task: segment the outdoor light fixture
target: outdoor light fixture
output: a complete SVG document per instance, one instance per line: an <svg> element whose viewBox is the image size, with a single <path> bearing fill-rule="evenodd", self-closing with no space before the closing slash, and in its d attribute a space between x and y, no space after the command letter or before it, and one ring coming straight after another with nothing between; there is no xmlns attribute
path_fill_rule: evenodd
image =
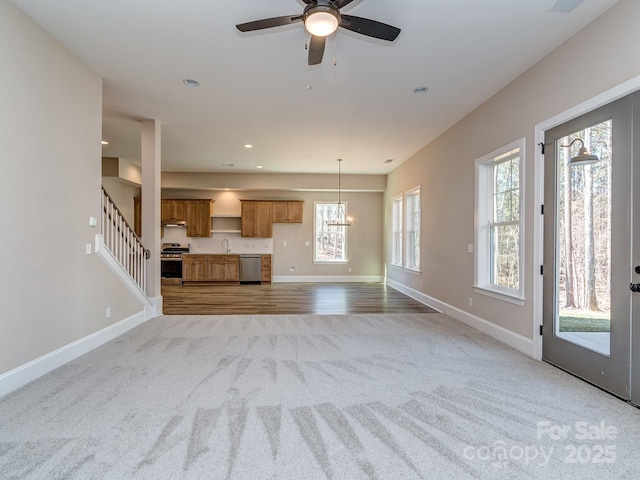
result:
<svg viewBox="0 0 640 480"><path fill-rule="evenodd" d="M600 160L598 156L589 153L589 151L585 148L583 140L579 138L575 138L569 145L560 145L563 147L571 147L574 143L578 142L582 145L579 151L578 155L570 158L568 164L573 166L576 165L585 165L597 163Z"/></svg>
<svg viewBox="0 0 640 480"><path fill-rule="evenodd" d="M319 0L317 4L309 4L305 9L303 15L303 20L306 30L312 35L320 37L325 37L335 32L340 23L340 11L331 2Z"/></svg>
<svg viewBox="0 0 640 480"><path fill-rule="evenodd" d="M327 226L334 226L338 227L347 226L351 226L353 222L353 216L345 216L345 212L343 204L341 202L341 165L342 159L336 159L339 163L338 190L338 199L337 206L331 219L327 221Z"/></svg>

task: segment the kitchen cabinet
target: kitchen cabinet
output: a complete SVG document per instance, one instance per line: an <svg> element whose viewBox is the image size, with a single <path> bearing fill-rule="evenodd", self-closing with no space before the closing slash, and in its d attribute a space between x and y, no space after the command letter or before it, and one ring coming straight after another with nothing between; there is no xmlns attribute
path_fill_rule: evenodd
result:
<svg viewBox="0 0 640 480"><path fill-rule="evenodd" d="M186 200L186 231L186 237L211 237L211 220L213 200L208 199Z"/></svg>
<svg viewBox="0 0 640 480"><path fill-rule="evenodd" d="M261 257L261 283L272 283L272 256L269 254L262 254Z"/></svg>
<svg viewBox="0 0 640 480"><path fill-rule="evenodd" d="M272 238L272 202L265 201L241 200L241 237Z"/></svg>
<svg viewBox="0 0 640 480"><path fill-rule="evenodd" d="M134 200L134 223L133 228L135 233L138 237L142 237L142 230L141 219L142 215L141 204L141 198L137 196Z"/></svg>
<svg viewBox="0 0 640 480"><path fill-rule="evenodd" d="M183 256L183 282L239 282L239 255L203 254L188 254Z"/></svg>
<svg viewBox="0 0 640 480"><path fill-rule="evenodd" d="M208 258L207 260L208 255L194 254L189 254L182 257L183 282L202 281L207 281L209 277Z"/></svg>
<svg viewBox="0 0 640 480"><path fill-rule="evenodd" d="M303 201L274 201L272 204L273 214L272 219L273 223L303 223Z"/></svg>
<svg viewBox="0 0 640 480"><path fill-rule="evenodd" d="M163 199L161 202L161 222L183 221L187 221L187 200L182 200Z"/></svg>
<svg viewBox="0 0 640 480"><path fill-rule="evenodd" d="M186 222L186 233L187 237L211 237L211 220L214 200L208 199L163 199L161 202L161 222L168 222L181 221ZM140 237L142 232L141 225L141 219L142 215L140 198L134 198L134 231ZM161 235L163 237L164 229L161 225Z"/></svg>
<svg viewBox="0 0 640 480"><path fill-rule="evenodd" d="M207 255L208 259L209 276L208 280L210 281L239 282L239 255Z"/></svg>

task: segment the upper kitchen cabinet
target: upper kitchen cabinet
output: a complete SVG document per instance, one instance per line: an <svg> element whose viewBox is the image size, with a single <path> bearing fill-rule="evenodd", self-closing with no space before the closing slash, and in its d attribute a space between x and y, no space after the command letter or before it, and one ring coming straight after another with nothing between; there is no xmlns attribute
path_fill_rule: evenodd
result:
<svg viewBox="0 0 640 480"><path fill-rule="evenodd" d="M273 223L303 223L303 201L272 201L273 215Z"/></svg>
<svg viewBox="0 0 640 480"><path fill-rule="evenodd" d="M134 200L134 224L133 228L135 233L138 237L142 237L142 229L141 220L142 216L141 203L141 198L137 196Z"/></svg>
<svg viewBox="0 0 640 480"><path fill-rule="evenodd" d="M211 237L211 220L214 200L209 199L161 199L161 218L162 224L174 222L182 222L186 223L186 233L187 237ZM134 230L137 235L141 237L141 223L142 219L141 204L140 198L134 198ZM161 236L164 236L164 227L161 225Z"/></svg>
<svg viewBox="0 0 640 480"><path fill-rule="evenodd" d="M213 205L213 200L207 199L199 200L191 200L191 199L186 202L187 209L186 216L187 214L186 223L187 237L211 237L211 221Z"/></svg>
<svg viewBox="0 0 640 480"><path fill-rule="evenodd" d="M272 217L273 215L272 202L266 201L241 200L241 233L242 237L247 237L272 238Z"/></svg>
<svg viewBox="0 0 640 480"><path fill-rule="evenodd" d="M167 200L163 199L161 202L161 221L164 222L183 221L187 221L187 200Z"/></svg>

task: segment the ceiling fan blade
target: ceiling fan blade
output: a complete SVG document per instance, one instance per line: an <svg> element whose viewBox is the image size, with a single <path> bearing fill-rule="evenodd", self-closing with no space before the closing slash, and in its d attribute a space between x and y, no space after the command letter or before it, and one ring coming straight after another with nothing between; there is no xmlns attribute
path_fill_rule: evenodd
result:
<svg viewBox="0 0 640 480"><path fill-rule="evenodd" d="M265 19L253 21L236 25L237 29L242 32L246 32L260 30L280 26L287 25L298 22L302 20L302 15L295 15L293 16L284 16Z"/></svg>
<svg viewBox="0 0 640 480"><path fill-rule="evenodd" d="M341 15L341 20L340 27L371 37L389 41L395 40L401 31L399 28L376 21L369 19L348 15Z"/></svg>
<svg viewBox="0 0 640 480"><path fill-rule="evenodd" d="M321 63L323 58L324 51L325 49L326 37L321 37L312 35L309 46L308 65L317 65Z"/></svg>
<svg viewBox="0 0 640 480"><path fill-rule="evenodd" d="M332 3L339 9L351 3L355 0L336 0Z"/></svg>

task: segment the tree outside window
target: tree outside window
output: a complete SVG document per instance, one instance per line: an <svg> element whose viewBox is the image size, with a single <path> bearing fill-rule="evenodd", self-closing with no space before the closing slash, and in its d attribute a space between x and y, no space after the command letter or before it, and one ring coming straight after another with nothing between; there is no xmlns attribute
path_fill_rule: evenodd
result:
<svg viewBox="0 0 640 480"><path fill-rule="evenodd" d="M420 201L420 186L405 193L406 210L405 221L405 252L406 256L405 263L405 267L412 270L420 271L420 221L421 214Z"/></svg>
<svg viewBox="0 0 640 480"><path fill-rule="evenodd" d="M523 183L522 179L523 167L524 139L520 140L476 160L476 272L475 286L477 292L521 304L523 300L523 254L522 215Z"/></svg>
<svg viewBox="0 0 640 480"><path fill-rule="evenodd" d="M391 264L397 266L403 266L403 198L401 194L392 200L392 241Z"/></svg>
<svg viewBox="0 0 640 480"><path fill-rule="evenodd" d="M315 232L314 255L314 261L317 262L335 263L347 261L347 253L346 249L347 237L345 226L334 226L329 224L335 217L337 213L338 203L323 203L315 202ZM343 207L345 219L347 215L347 206L343 201L342 206Z"/></svg>

